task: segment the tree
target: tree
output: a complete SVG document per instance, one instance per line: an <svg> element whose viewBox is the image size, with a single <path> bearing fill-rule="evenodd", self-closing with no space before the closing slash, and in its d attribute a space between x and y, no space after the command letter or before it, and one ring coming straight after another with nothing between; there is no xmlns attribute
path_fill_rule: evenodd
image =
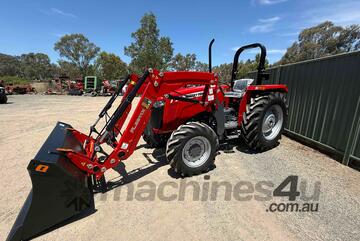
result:
<svg viewBox="0 0 360 241"><path fill-rule="evenodd" d="M347 27L336 26L331 22L327 21L325 22L313 27L305 29L299 34L298 41L294 42L284 55L280 61L274 65L283 64L307 60L336 54L358 50L360 49L360 25L351 25Z"/></svg>
<svg viewBox="0 0 360 241"><path fill-rule="evenodd" d="M209 71L209 65L200 61L196 61L195 65L195 69L196 71L207 72Z"/></svg>
<svg viewBox="0 0 360 241"><path fill-rule="evenodd" d="M194 54L186 54L185 56L179 53L172 58L172 59L169 65L170 65L170 68L175 71L186 71L193 70L195 69L196 61L196 55Z"/></svg>
<svg viewBox="0 0 360 241"><path fill-rule="evenodd" d="M20 57L21 72L21 76L25 78L26 79L36 79L40 80L52 77L52 66L50 62L50 58L46 54L40 53L29 53L27 54L22 54Z"/></svg>
<svg viewBox="0 0 360 241"><path fill-rule="evenodd" d="M58 67L56 71L59 76L67 76L71 79L75 79L83 77L82 76L82 74L79 69L75 64L66 61L60 60L58 62Z"/></svg>
<svg viewBox="0 0 360 241"><path fill-rule="evenodd" d="M55 44L54 49L60 53L60 57L64 57L67 59L78 68L80 72L83 76L87 75L89 70L91 61L96 57L100 50L95 44L90 42L84 35L80 34L73 34L69 35L65 35Z"/></svg>
<svg viewBox="0 0 360 241"><path fill-rule="evenodd" d="M259 64L260 60L260 54L256 54L254 61L249 59L244 62L242 61L239 62L238 67L238 71L237 78L242 78L247 77L249 72L257 71L258 69ZM269 62L268 59L265 59L265 61L264 66L266 70L269 66Z"/></svg>
<svg viewBox="0 0 360 241"><path fill-rule="evenodd" d="M20 74L20 62L18 57L9 55L3 54L0 53L0 76L19 76Z"/></svg>
<svg viewBox="0 0 360 241"><path fill-rule="evenodd" d="M216 66L213 68L213 72L218 74L219 75L219 79L221 83L229 83L231 78L232 64L225 63L218 66Z"/></svg>
<svg viewBox="0 0 360 241"><path fill-rule="evenodd" d="M120 57L112 53L102 52L99 55L99 56L95 62L96 69L98 74L97 75L104 79L112 80L114 79L118 79L125 76L127 73L127 67L126 63L121 60Z"/></svg>
<svg viewBox="0 0 360 241"><path fill-rule="evenodd" d="M135 41L128 46L124 48L125 55L126 55L132 58L130 65L131 70L135 72L141 72L148 68L156 68L160 70L165 70L167 67L173 55L173 51L172 44L169 37L160 37L155 15L152 13L148 13L143 16L140 22L141 26L137 31L132 33L131 36Z"/></svg>
<svg viewBox="0 0 360 241"><path fill-rule="evenodd" d="M179 53L173 57L169 65L170 69L174 71L196 71L207 72L208 70L208 64L196 60L196 55L194 54L186 54L185 56Z"/></svg>

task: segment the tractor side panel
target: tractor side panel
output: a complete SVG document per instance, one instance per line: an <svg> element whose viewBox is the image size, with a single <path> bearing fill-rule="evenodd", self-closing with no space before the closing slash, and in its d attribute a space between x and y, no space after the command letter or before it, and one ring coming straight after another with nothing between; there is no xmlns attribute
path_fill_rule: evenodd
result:
<svg viewBox="0 0 360 241"><path fill-rule="evenodd" d="M174 100L167 100L165 106L167 107L164 109L163 116L162 131L172 131L178 127L179 125L183 124L188 120L200 113L206 111L205 107L199 104L197 104L186 102Z"/></svg>
<svg viewBox="0 0 360 241"><path fill-rule="evenodd" d="M200 104L198 104L175 100L171 100L167 99L164 107L161 112L158 116L162 116L162 122L158 118L157 124L152 123L156 133L166 133L171 132L176 129L181 125L185 123L190 119L202 113L207 112L212 112L212 107L218 100L221 104L225 101L223 92L219 89L211 87L215 91L216 89L216 98L214 98L215 93L209 95L212 100L208 99L209 103L206 107ZM188 98L195 99L201 101L203 92L205 86L198 86L192 87L182 88L173 93L175 96L180 94ZM225 92L228 88L228 86L222 86L222 88ZM158 128L154 127L158 125Z"/></svg>

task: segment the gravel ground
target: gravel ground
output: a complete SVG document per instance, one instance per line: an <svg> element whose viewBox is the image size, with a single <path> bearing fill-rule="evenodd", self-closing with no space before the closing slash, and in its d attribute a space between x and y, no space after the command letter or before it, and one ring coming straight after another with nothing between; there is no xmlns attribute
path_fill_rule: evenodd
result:
<svg viewBox="0 0 360 241"><path fill-rule="evenodd" d="M201 240L360 240L360 220L359 215L360 177L359 172L342 165L327 156L283 136L278 147L264 153L255 154L250 152L240 143L224 154L223 150L216 158L216 168L208 173L210 180L205 180L205 175L182 179L173 174L164 160L163 150L146 149L142 140L133 156L124 162L125 167L110 171L105 175L114 188L105 194L96 194L95 199L97 212L89 216L71 223L37 238L41 240ZM78 130L87 132L98 112L108 99L104 97L36 96L9 96L9 104L0 106L0 174L1 180L0 195L0 241L5 239L23 203L31 188L31 183L26 168L29 161L34 156L53 128L57 120L69 123ZM237 199L234 191L237 184L247 182L254 186L261 181L272 182L276 187L289 175L296 175L302 183L307 182L306 195L311 196L317 182L320 189L319 200L307 201L319 204L318 212L266 212L271 203L289 202L283 197L275 197L265 201L258 200L263 194L256 191L240 196L251 198L246 201ZM167 186L163 192L167 195L177 195L174 201L164 201L160 195L151 196L152 192L159 191L161 186L170 182L177 187ZM194 189L191 185L199 185L202 200L193 199ZM215 184L225 184L218 189L217 197L207 194ZM187 185L182 200L180 186ZM135 195L129 194L133 186ZM302 204L303 200L298 198L296 202ZM275 188L266 186L269 191Z"/></svg>

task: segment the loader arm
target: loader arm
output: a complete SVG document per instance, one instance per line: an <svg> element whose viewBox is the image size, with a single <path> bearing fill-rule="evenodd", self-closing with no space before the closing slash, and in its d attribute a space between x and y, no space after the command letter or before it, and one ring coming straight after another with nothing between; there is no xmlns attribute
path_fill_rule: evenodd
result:
<svg viewBox="0 0 360 241"><path fill-rule="evenodd" d="M148 69L141 78L138 79L132 89L128 91L127 95L123 97L121 103L116 110L97 137L88 137L85 142L83 138L78 140L85 146L86 153L80 152L70 149L58 149L58 151L65 152L68 158L80 169L90 175L94 175L98 180L102 177L105 171L118 165L120 161L125 160L133 153L142 134L150 118L152 110L152 106L158 97L167 95L171 92L190 84L197 85L214 85L217 89L217 76L212 73L202 72L166 72L162 73L156 70ZM123 133L118 141L114 140L113 134L115 129L119 130L124 123L129 113L131 104L142 84L146 84L144 91ZM106 154L100 145L104 143L109 144L113 149L111 153ZM205 100L208 93L205 87L204 92ZM201 104L207 105L206 101L202 101ZM79 133L77 130L71 130L74 132Z"/></svg>
<svg viewBox="0 0 360 241"><path fill-rule="evenodd" d="M96 128L96 126L101 119L105 117L105 122L108 123L107 119L110 118L108 111L112 106L116 99L120 94L121 93L124 86L129 82L128 86L126 90L120 103L121 104L127 96L132 90L138 79L138 75L132 74L126 77L119 85L117 89L112 95L108 102L107 103L103 108L100 113L99 112L98 118L95 122L90 128L90 132L88 136L90 137L93 132L98 133L99 133ZM116 137L119 133L123 125L125 120L123 119L119 119L115 125L114 132L114 137ZM128 113L131 109L131 106L129 106L127 110ZM79 132L77 132L80 134L85 135Z"/></svg>

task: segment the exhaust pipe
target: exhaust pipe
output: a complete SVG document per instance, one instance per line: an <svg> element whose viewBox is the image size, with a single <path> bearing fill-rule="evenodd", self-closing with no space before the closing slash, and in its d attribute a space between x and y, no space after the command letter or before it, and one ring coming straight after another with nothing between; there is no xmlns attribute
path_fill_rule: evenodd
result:
<svg viewBox="0 0 360 241"><path fill-rule="evenodd" d="M27 168L32 181L32 188L7 238L8 241L12 241L27 240L45 233L61 226L75 220L76 216L80 218L80 214L89 215L95 211L92 184L89 177L69 161L66 156L56 151L57 148L67 148L80 151L83 151L81 143L73 136L72 132L68 130L71 126L64 123L58 122L56 126L47 139L33 160L31 160Z"/></svg>
<svg viewBox="0 0 360 241"><path fill-rule="evenodd" d="M209 69L209 73L213 72L212 71L212 46L215 40L216 39L212 39L209 45L208 50L208 56L209 60L208 58Z"/></svg>

